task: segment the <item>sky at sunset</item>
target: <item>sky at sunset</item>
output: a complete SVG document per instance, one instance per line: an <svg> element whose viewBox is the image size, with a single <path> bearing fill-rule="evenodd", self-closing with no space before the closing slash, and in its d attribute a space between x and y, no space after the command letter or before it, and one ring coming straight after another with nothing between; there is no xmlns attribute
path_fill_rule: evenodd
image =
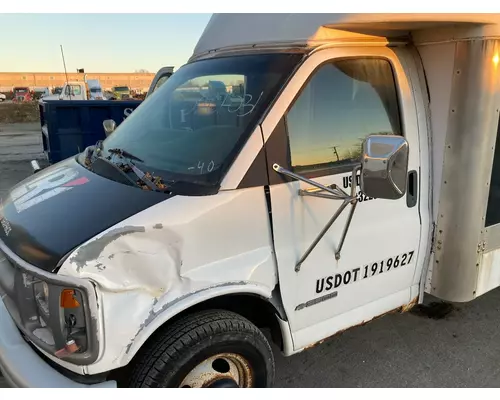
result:
<svg viewBox="0 0 500 400"><path fill-rule="evenodd" d="M84 68L86 72L133 72L142 68L154 73L163 66L173 66L177 69L186 62L212 14L0 14L0 72L64 72L59 45L63 46L68 71L76 72L76 68Z"/></svg>

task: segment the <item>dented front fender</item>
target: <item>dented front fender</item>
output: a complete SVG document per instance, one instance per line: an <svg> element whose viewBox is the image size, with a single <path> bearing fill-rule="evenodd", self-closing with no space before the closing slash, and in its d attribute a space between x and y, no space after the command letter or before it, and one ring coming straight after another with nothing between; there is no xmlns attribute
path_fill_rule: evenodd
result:
<svg viewBox="0 0 500 400"><path fill-rule="evenodd" d="M273 252L265 195L261 188L224 192L214 196L190 197L177 196L163 203L158 204L124 221L84 244L67 257L58 273L90 280L95 283L100 300L104 337L104 350L100 359L88 367L88 373L99 373L125 365L154 331L179 312L208 299L226 294L247 293L269 298L277 282L277 275ZM252 208L242 212L251 203Z"/></svg>

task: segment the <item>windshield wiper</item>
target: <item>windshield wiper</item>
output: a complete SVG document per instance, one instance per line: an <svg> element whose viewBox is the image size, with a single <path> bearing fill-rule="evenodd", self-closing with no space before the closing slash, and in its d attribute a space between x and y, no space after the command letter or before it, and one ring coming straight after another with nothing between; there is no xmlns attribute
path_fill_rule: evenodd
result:
<svg viewBox="0 0 500 400"><path fill-rule="evenodd" d="M129 152L125 150L117 148L111 148L113 149L109 149L108 152L113 154L117 154L127 158L141 162L145 162L143 160L135 156Z"/></svg>
<svg viewBox="0 0 500 400"><path fill-rule="evenodd" d="M168 191L167 187L161 181L161 179L155 178L149 173L145 173L134 164L130 159L135 159L141 162L144 162L137 157L126 151L118 149L112 149L107 151L120 155L123 160L123 164L130 168L141 181L150 189L154 191L159 191L164 192Z"/></svg>

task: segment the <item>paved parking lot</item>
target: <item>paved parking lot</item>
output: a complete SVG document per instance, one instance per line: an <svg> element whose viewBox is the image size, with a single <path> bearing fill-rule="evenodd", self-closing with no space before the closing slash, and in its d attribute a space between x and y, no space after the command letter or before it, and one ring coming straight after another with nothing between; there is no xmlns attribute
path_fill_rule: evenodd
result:
<svg viewBox="0 0 500 400"><path fill-rule="evenodd" d="M471 303L454 306L447 315L436 315L434 320L418 312L390 315L337 336L310 350L286 359L275 351L277 372L275 386L280 387L500 387L500 290L496 289ZM25 161L8 161L0 155L0 196L5 196L8 188L31 173L29 163ZM11 133L7 140L0 131L0 151L8 147L26 149L27 159L31 157L30 151L41 151L33 142L36 138L27 139L20 135L16 136ZM0 388L6 386L5 380L0 377Z"/></svg>

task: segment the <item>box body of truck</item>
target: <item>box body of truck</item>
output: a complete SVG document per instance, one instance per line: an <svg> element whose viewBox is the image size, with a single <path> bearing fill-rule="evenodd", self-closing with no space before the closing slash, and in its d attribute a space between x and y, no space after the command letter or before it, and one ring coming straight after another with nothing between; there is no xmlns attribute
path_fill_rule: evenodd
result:
<svg viewBox="0 0 500 400"><path fill-rule="evenodd" d="M0 369L20 387L40 384L13 360L13 351L1 337L18 339L19 329L37 349L29 359L49 358L50 364L35 370L49 382L78 383L148 387L266 387L272 385L275 367L270 345L259 329L267 328L284 354L290 356L342 331L394 311L406 311L423 300L425 292L451 302L468 302L500 285L498 187L499 72L500 19L497 15L409 14L274 14L213 15L189 62L158 87L107 139L13 187L0 212L1 291L0 340Z"/></svg>

